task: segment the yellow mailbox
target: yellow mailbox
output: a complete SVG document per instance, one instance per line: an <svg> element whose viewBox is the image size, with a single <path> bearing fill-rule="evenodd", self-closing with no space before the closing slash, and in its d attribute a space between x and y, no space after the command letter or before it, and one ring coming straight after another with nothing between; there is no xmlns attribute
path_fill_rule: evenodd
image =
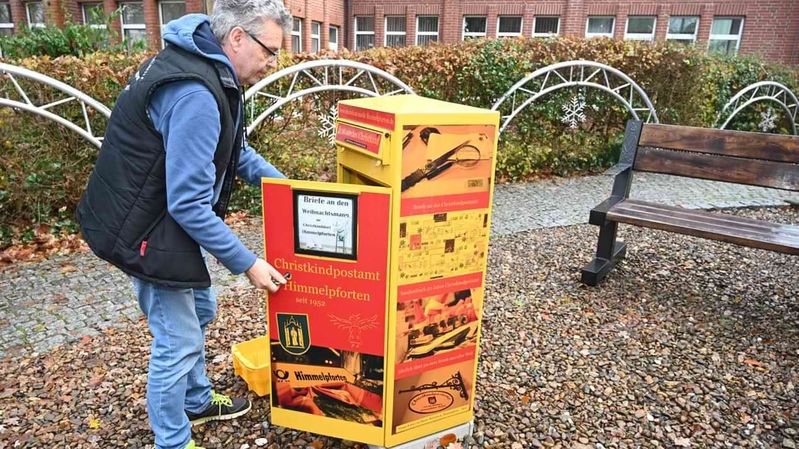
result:
<svg viewBox="0 0 799 449"><path fill-rule="evenodd" d="M408 95L340 101L336 132L338 183L263 179L263 205L266 260L282 272L291 272L290 283L268 298L271 379L272 422L277 425L385 447L399 446L472 421L496 156L499 114L493 111Z"/></svg>

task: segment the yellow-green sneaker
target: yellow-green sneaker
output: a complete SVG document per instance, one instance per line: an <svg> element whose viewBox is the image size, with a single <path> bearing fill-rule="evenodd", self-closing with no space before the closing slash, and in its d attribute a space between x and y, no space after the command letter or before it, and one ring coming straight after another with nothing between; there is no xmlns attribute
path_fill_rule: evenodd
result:
<svg viewBox="0 0 799 449"><path fill-rule="evenodd" d="M241 398L235 398L215 393L212 389L211 394L212 397L210 403L203 412L197 413L186 412L188 418L192 426L215 420L226 420L235 418L246 414L251 408L251 404L249 400Z"/></svg>
<svg viewBox="0 0 799 449"><path fill-rule="evenodd" d="M191 440L184 449L204 449L203 447L197 446L196 445L194 441L195 440Z"/></svg>

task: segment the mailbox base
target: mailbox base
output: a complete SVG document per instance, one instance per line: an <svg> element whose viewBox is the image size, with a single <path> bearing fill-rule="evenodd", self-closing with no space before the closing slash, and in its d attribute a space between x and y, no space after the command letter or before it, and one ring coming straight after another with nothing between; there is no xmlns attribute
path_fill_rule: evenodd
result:
<svg viewBox="0 0 799 449"><path fill-rule="evenodd" d="M369 445L367 449L426 449L431 442L439 442L443 438L449 435L453 435L461 442L469 435L471 435L474 426L474 422L472 421L467 423L444 430L431 435L426 436L413 441L408 442L389 448L382 446Z"/></svg>

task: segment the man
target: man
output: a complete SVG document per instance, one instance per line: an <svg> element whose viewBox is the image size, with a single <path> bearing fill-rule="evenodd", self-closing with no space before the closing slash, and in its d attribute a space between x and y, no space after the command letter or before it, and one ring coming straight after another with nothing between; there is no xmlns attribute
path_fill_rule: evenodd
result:
<svg viewBox="0 0 799 449"><path fill-rule="evenodd" d="M229 419L243 415L252 407L247 399L231 398L213 392L205 371L204 330L216 313L216 299L211 287L203 250L211 254L234 274L245 273L254 287L274 292L286 281L277 270L246 248L223 221L236 173L252 184L258 184L261 177L285 177L245 143L242 84L254 84L276 65L276 56L293 19L279 0L216 0L212 17L193 13L166 25L162 34L167 47L142 65L120 95L111 116L100 154L76 213L85 239L95 253L130 274L141 310L145 313L153 339L147 385L147 409L157 449L197 448L191 437L191 425L217 419Z"/></svg>

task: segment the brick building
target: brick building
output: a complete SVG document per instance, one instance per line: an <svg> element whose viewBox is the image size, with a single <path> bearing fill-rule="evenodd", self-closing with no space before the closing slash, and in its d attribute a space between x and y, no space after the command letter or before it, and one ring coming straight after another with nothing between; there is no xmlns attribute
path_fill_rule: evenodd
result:
<svg viewBox="0 0 799 449"><path fill-rule="evenodd" d="M160 34L162 25L187 13L211 11L213 0L64 0L0 0L0 35L13 33L21 23L34 27L48 24L63 25L67 16L72 22L89 24L100 27L106 26L102 15L108 15L122 7L122 14L110 25L128 43L144 39L150 48L160 48L162 44ZM337 50L343 48L344 0L287 0L287 4L294 18L293 31L284 39L284 48L297 52L318 51L323 48Z"/></svg>
<svg viewBox="0 0 799 449"><path fill-rule="evenodd" d="M353 0L349 13L349 21L352 25L350 44L355 51L372 46L420 44L433 40L448 44L469 38L514 36L543 37L548 36L609 37L617 39L664 40L691 42L712 50L726 53L759 54L771 61L792 64L799 64L799 4L794 0L721 0L715 1L655 0L497 0L490 2L474 0L422 0L395 2L380 0Z"/></svg>
<svg viewBox="0 0 799 449"><path fill-rule="evenodd" d="M286 0L295 19L292 34L285 39L284 47L293 51L313 52L326 48L359 50L376 46L393 46L423 44L433 41L451 43L470 38L571 36L647 40L675 40L726 53L758 54L771 61L792 64L799 64L799 7L795 0L718 0L714 1L670 0L497 0L490 2L475 0L422 0L400 1L374 0ZM91 23L98 12L109 13L124 5L122 16L112 26L130 42L144 38L153 49L160 46L160 25L187 12L206 12L214 0L147 0L133 1L111 0L94 1L66 0L0 0L0 34L12 33L19 22L37 26L46 23L63 24L67 13L74 22Z"/></svg>

